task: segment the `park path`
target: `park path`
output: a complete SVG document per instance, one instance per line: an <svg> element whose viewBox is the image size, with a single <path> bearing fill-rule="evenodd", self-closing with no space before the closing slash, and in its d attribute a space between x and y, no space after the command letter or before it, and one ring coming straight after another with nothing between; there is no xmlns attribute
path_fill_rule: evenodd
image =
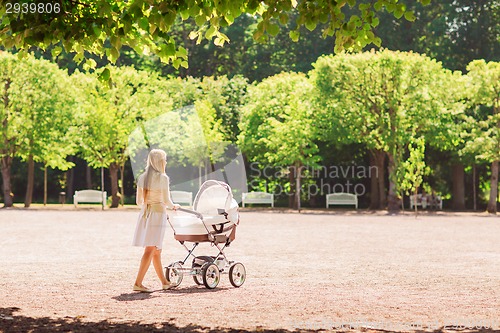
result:
<svg viewBox="0 0 500 333"><path fill-rule="evenodd" d="M243 210L236 240L227 251L229 258L244 263L249 274L242 288L233 288L224 274L217 290L210 291L196 285L187 276L178 289L138 295L131 290L143 249L130 246L137 214L137 210L0 210L0 332L11 323L18 325L39 325L42 317L45 324L69 325L74 331L85 331L81 323L125 327L131 327L132 323L153 324L180 330L241 329L250 331L267 329L304 330L353 328L366 331L366 327L388 330L436 329L445 325L490 326L500 330L500 220L496 217L468 214L423 215L417 218L409 215L361 214L303 214ZM184 258L186 251L173 239L171 230L166 232L163 256L164 264ZM160 288L152 267L145 278L145 285ZM213 248L207 245L196 254L213 254ZM15 322L22 317L26 323Z"/></svg>

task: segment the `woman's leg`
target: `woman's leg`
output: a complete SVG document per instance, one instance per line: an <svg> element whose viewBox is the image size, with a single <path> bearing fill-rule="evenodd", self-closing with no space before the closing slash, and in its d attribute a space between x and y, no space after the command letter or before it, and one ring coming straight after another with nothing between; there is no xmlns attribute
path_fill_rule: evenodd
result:
<svg viewBox="0 0 500 333"><path fill-rule="evenodd" d="M158 249L156 247L153 253L153 264L157 274L159 278L163 285L169 284L168 283L164 274L162 265L161 260L161 249Z"/></svg>
<svg viewBox="0 0 500 333"><path fill-rule="evenodd" d="M145 275L150 265L154 252L157 248L154 246L146 246L141 261L138 274L136 280L135 285L138 286L142 286L142 283Z"/></svg>

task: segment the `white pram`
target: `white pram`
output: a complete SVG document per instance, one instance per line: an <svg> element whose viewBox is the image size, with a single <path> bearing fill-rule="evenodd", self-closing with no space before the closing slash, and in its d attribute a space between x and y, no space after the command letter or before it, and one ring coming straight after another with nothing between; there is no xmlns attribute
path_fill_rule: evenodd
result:
<svg viewBox="0 0 500 333"><path fill-rule="evenodd" d="M177 210L188 214L171 214L169 221L174 233L175 239L181 243L188 252L187 256L184 260L171 263L166 269L166 278L175 287L181 284L184 274L191 275L196 283L210 289L216 288L220 280L220 273L228 273L230 282L235 287L239 287L244 283L246 276L246 271L243 264L229 261L224 253L224 249L235 239L236 227L239 223L238 204L233 198L230 186L222 181L209 180L202 184L195 198L192 210L182 208ZM201 242L208 242L214 245L220 252L215 256L196 256L192 253ZM191 268L183 267L192 255L193 259ZM186 246L186 242L195 243L191 249Z"/></svg>

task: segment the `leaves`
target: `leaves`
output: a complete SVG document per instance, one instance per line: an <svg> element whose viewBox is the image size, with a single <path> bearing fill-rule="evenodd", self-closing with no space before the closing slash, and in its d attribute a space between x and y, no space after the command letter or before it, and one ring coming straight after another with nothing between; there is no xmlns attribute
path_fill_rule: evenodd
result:
<svg viewBox="0 0 500 333"><path fill-rule="evenodd" d="M424 158L425 158L425 139L422 137L412 137L411 141L408 144L409 157L401 163L399 170L397 169L400 194L412 195L420 188L423 182L423 176L430 174L430 170L426 165Z"/></svg>
<svg viewBox="0 0 500 333"><path fill-rule="evenodd" d="M292 40L292 41L296 42L298 41L300 36L300 32L295 30L293 30L289 32L289 36Z"/></svg>
<svg viewBox="0 0 500 333"><path fill-rule="evenodd" d="M3 82L8 82L7 89L3 91L3 96L9 103L0 105L0 118L4 126L0 129L2 140L0 144L0 156L16 156L26 160L31 154L36 162L40 162L47 166L64 170L71 166L65 157L75 152L76 146L72 136L75 130L74 121L74 93L69 82L68 75L54 64L47 61L34 59L30 54L20 60L15 56L3 51L0 55L0 76Z"/></svg>
<svg viewBox="0 0 500 333"><path fill-rule="evenodd" d="M343 143L363 143L368 149L384 151L395 162L390 177L394 181L398 179L397 173L402 164L407 145L415 136L424 138L430 143L443 146L447 145L452 146L452 137L457 135L456 128L450 126L464 107L454 86L459 82L450 71L443 69L439 63L419 54L385 50L378 52L368 52L356 54L342 54L320 58L315 64L315 70L310 74L317 89L317 102L324 115L332 125L325 128L328 138L344 138Z"/></svg>
<svg viewBox="0 0 500 333"><path fill-rule="evenodd" d="M337 35L335 50L340 51L347 49L359 50L371 43L381 44L379 40L373 33L372 28L378 26L377 13L385 8L397 18L404 16L408 20L414 20L415 16L406 10L405 4L394 0L378 0L372 5L372 1L364 0L349 0L348 4L352 9L357 5L360 12L359 20L351 20L353 14L348 9L344 1L333 2L283 1L266 0L262 2L256 2L252 0L240 0L208 2L195 0L173 4L164 0L133 1L99 0L93 1L84 0L81 6L62 2L62 9L65 15L35 13L18 17L15 13L9 14L3 11L0 18L0 45L9 48L15 47L24 51L34 46L44 49L62 42L67 53L78 52L77 60L81 61L88 56L84 51L99 56L107 55L111 61L117 61L122 45L127 45L135 49L148 50L176 66L186 62L175 61L176 54L166 58L161 47L155 46L170 42L173 36L169 33L178 18L183 20L194 19L198 29L207 29L203 36L197 29L189 32L190 38L205 38L214 42L218 46L222 46L230 40L219 32L221 28L233 24L234 20L244 14L255 15L261 18L264 23L258 25L253 35L256 41L265 41L270 36L277 36L281 27L277 24L286 25L291 14L298 16L296 33L289 33L291 40L298 41L298 31L302 26L311 31L315 30L319 23L327 23L325 36ZM425 4L429 0L416 0ZM59 52L54 51L54 57Z"/></svg>
<svg viewBox="0 0 500 333"><path fill-rule="evenodd" d="M466 119L464 136L467 138L466 146L461 151L462 154L470 154L483 161L491 162L500 160L500 62L486 62L483 60L474 60L467 67L468 71L467 76L469 85L468 94L471 108L476 111ZM485 107L489 109L489 113L483 120L479 116L479 111ZM476 121L478 117L481 121Z"/></svg>
<svg viewBox="0 0 500 333"><path fill-rule="evenodd" d="M104 68L102 72L101 73L98 78L100 79L98 80L104 81L108 81L110 78L110 73L111 75L109 68Z"/></svg>
<svg viewBox="0 0 500 333"><path fill-rule="evenodd" d="M128 157L127 152L128 139L132 131L137 125L138 119L148 119L168 110L172 107L172 102L169 96L161 93L160 84L157 77L151 73L139 72L129 67L122 67L118 68L109 66L99 76L88 74L77 73L72 76L73 83L81 93L78 100L81 110L80 117L78 118L80 130L79 136L82 157L93 167L108 167L112 162L122 166ZM110 76L114 78L111 86L107 84L106 79Z"/></svg>
<svg viewBox="0 0 500 333"><path fill-rule="evenodd" d="M244 109L241 124L240 144L243 151L247 153L250 158L261 163L284 167L299 163L313 165L320 159L317 155L318 149L316 145L312 143L318 134L313 126L312 107L310 103L311 85L303 74L284 73L264 80L256 86L252 87L249 93L249 101Z"/></svg>

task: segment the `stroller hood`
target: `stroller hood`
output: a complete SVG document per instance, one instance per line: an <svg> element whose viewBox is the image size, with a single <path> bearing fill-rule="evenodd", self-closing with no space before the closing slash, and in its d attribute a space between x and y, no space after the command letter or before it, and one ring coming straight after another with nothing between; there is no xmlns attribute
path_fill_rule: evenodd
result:
<svg viewBox="0 0 500 333"><path fill-rule="evenodd" d="M214 216L227 214L227 220L237 223L239 218L238 213L238 205L236 201L233 197L231 189L229 185L223 182L214 180L208 180L202 184L195 198L193 205L193 209L205 216Z"/></svg>

